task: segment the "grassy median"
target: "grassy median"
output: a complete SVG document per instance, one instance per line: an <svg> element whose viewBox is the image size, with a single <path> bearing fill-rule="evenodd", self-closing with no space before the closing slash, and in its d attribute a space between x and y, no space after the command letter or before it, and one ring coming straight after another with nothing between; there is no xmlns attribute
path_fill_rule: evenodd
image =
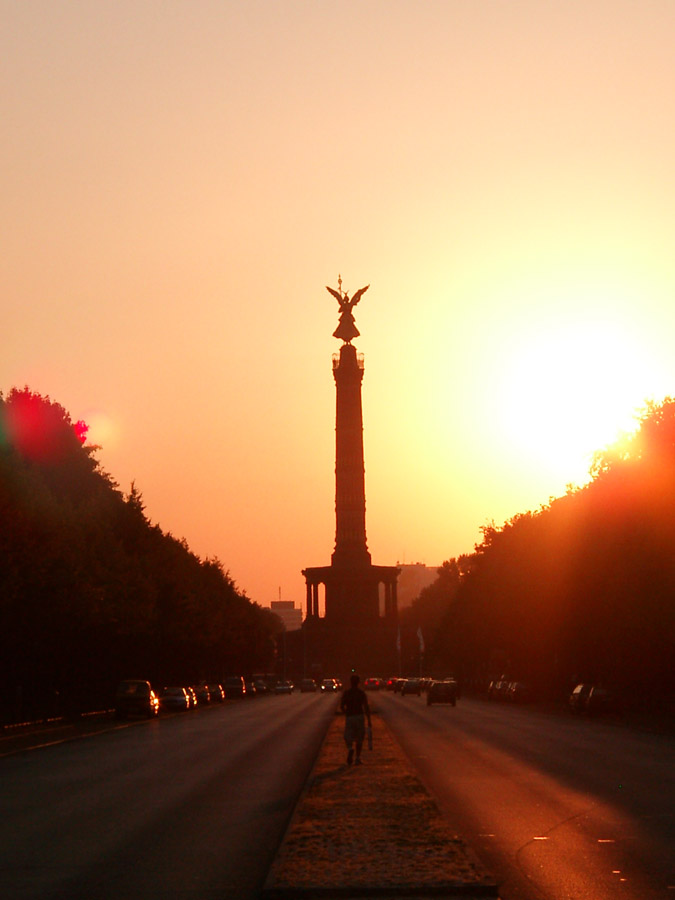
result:
<svg viewBox="0 0 675 900"><path fill-rule="evenodd" d="M343 732L344 718L337 715L331 724L305 792L298 805L262 895L267 900L275 898L397 896L497 896L496 885L460 839L451 830L381 718L373 712L373 750L363 749L363 766L347 766Z"/></svg>

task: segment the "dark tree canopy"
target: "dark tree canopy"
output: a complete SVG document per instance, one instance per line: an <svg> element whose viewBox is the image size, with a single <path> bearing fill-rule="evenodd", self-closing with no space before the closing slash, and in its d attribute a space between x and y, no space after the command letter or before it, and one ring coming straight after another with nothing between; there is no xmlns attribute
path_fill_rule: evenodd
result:
<svg viewBox="0 0 675 900"><path fill-rule="evenodd" d="M528 680L550 695L564 692L577 680L597 680L620 689L640 703L673 698L675 687L675 513L675 401L668 398L661 404L648 404L634 436L596 456L589 485L552 500L538 511L519 514L501 526L486 526L473 554L462 561L448 560L439 571L438 580L424 591L407 615L411 627L426 626L428 666L443 671L452 670L478 685L506 673L508 678Z"/></svg>
<svg viewBox="0 0 675 900"><path fill-rule="evenodd" d="M134 484L125 496L97 462L94 448L86 445L86 424L72 421L61 405L24 388L0 397L0 695L3 719L62 711L64 704L86 705L108 703L116 681L125 677L144 677L156 683L190 683L203 678L221 680L226 674L265 670L273 664L276 618L241 593L218 559L201 560L186 544L147 520L141 494Z"/></svg>

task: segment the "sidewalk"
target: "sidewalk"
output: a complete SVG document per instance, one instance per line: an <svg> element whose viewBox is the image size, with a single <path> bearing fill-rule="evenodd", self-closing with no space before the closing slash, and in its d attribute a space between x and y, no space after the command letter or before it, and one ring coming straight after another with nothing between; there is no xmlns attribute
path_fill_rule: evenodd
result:
<svg viewBox="0 0 675 900"><path fill-rule="evenodd" d="M296 809L261 896L263 900L329 900L333 898L417 898L497 898L497 886L463 842L451 830L376 711L373 715L373 751L363 749L364 766L346 766L346 747L342 737L344 717L336 715L330 726L314 769Z"/></svg>

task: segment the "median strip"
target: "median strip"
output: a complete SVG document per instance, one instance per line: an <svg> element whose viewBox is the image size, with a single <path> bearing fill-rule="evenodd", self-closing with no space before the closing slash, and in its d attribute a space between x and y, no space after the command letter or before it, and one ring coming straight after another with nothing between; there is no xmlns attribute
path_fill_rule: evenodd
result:
<svg viewBox="0 0 675 900"><path fill-rule="evenodd" d="M385 724L375 711L373 715L373 751L363 749L364 766L346 766L346 748L342 737L344 719L339 715L332 721L306 789L297 806L262 893L263 900L302 900L340 898L401 897L490 898L497 896L497 885L462 841L453 833Z"/></svg>

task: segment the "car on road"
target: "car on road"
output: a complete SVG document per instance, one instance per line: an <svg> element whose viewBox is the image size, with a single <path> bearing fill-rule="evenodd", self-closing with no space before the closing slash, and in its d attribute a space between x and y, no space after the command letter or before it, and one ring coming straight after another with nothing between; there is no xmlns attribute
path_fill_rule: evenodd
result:
<svg viewBox="0 0 675 900"><path fill-rule="evenodd" d="M619 712L619 704L617 695L609 690L599 685L594 685L591 689L587 702L587 712L590 714L597 714L607 712Z"/></svg>
<svg viewBox="0 0 675 900"><path fill-rule="evenodd" d="M160 710L160 704L158 696L152 688L150 682L143 680L132 680L122 681L117 688L115 698L115 714L117 718L124 718L131 715L145 716L151 718L158 715Z"/></svg>
<svg viewBox="0 0 675 900"><path fill-rule="evenodd" d="M194 686L194 690L197 697L198 704L203 706L209 704L211 701L211 695L207 685L204 682Z"/></svg>
<svg viewBox="0 0 675 900"><path fill-rule="evenodd" d="M285 681L283 680L276 683L274 690L274 694L292 694L294 685L289 681Z"/></svg>
<svg viewBox="0 0 675 900"><path fill-rule="evenodd" d="M575 686L569 697L569 704L571 712L576 713L581 713L586 711L587 700L592 686L590 683L580 683Z"/></svg>
<svg viewBox="0 0 675 900"><path fill-rule="evenodd" d="M187 711L190 707L187 691L184 687L176 686L166 686L160 690L159 695L160 709L163 711Z"/></svg>
<svg viewBox="0 0 675 900"><path fill-rule="evenodd" d="M367 677L364 682L364 690L380 690L384 685L384 679L377 677Z"/></svg>
<svg viewBox="0 0 675 900"><path fill-rule="evenodd" d="M401 690L401 695L411 694L415 694L419 697L421 693L421 689L420 680L416 678L409 678L404 681Z"/></svg>
<svg viewBox="0 0 675 900"><path fill-rule="evenodd" d="M337 692L338 688L337 682L332 678L322 679L320 689L322 693L333 693Z"/></svg>
<svg viewBox="0 0 675 900"><path fill-rule="evenodd" d="M198 703L197 696L194 688L190 686L186 686L185 688L188 698L189 709L193 710L197 707Z"/></svg>
<svg viewBox="0 0 675 900"><path fill-rule="evenodd" d="M224 702L225 698L225 692L223 686L219 683L208 683L207 687L211 696L211 702L216 702L220 703Z"/></svg>
<svg viewBox="0 0 675 900"><path fill-rule="evenodd" d="M254 679L252 683L258 696L262 696L270 693L270 689L268 683L263 679Z"/></svg>
<svg viewBox="0 0 675 900"><path fill-rule="evenodd" d="M584 683L576 686L570 696L569 702L571 711L575 713L598 714L605 712L613 712L618 711L618 706L616 696L603 686L589 683Z"/></svg>
<svg viewBox="0 0 675 900"><path fill-rule="evenodd" d="M301 693L308 692L316 692L317 688L316 684L313 679L307 678L301 680L300 685L300 689Z"/></svg>
<svg viewBox="0 0 675 900"><path fill-rule="evenodd" d="M500 700L506 700L508 696L509 687L511 683L504 675L501 678L490 682L488 689L488 699L493 701Z"/></svg>
<svg viewBox="0 0 675 900"><path fill-rule="evenodd" d="M223 685L226 699L238 699L246 697L246 686L243 676L229 676L224 680Z"/></svg>
<svg viewBox="0 0 675 900"><path fill-rule="evenodd" d="M432 681L427 690L427 705L431 705L435 703L449 703L455 707L457 700L457 682L449 680L442 681Z"/></svg>

